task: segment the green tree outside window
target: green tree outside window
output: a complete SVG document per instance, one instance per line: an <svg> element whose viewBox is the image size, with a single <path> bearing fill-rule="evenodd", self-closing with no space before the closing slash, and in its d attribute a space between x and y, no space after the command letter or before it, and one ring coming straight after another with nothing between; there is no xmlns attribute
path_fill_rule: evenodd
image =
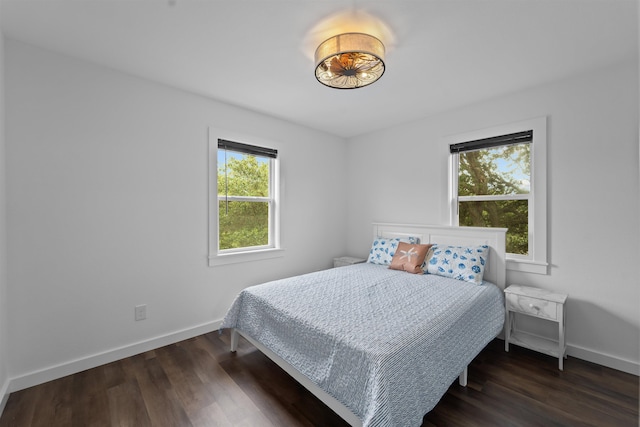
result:
<svg viewBox="0 0 640 427"><path fill-rule="evenodd" d="M507 228L506 253L527 255L529 250L528 228L530 181L530 144L525 143L459 153L458 200L458 221L460 226L499 227Z"/></svg>
<svg viewBox="0 0 640 427"><path fill-rule="evenodd" d="M228 159L219 163L217 174L218 200L219 238L219 250L265 246L269 244L270 192L269 186L270 180L270 158L232 152L228 152Z"/></svg>

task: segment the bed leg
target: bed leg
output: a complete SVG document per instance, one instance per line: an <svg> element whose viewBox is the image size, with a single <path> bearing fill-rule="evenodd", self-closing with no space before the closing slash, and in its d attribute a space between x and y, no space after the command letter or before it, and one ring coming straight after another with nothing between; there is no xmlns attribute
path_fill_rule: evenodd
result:
<svg viewBox="0 0 640 427"><path fill-rule="evenodd" d="M468 367L466 365L463 371L460 375L459 378L459 382L460 386L466 387L467 385Z"/></svg>
<svg viewBox="0 0 640 427"><path fill-rule="evenodd" d="M230 351L232 352L236 352L238 343L238 333L236 329L232 327L230 337Z"/></svg>

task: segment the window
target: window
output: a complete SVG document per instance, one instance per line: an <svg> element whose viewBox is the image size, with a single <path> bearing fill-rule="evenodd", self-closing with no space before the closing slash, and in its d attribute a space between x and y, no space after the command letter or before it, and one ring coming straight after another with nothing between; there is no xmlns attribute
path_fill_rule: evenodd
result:
<svg viewBox="0 0 640 427"><path fill-rule="evenodd" d="M458 225L463 226L488 227L507 227L506 244L507 253L527 257L531 250L528 236L530 188L530 143L532 139L532 130L523 132L451 145L450 149L452 153L457 154L457 202Z"/></svg>
<svg viewBox="0 0 640 427"><path fill-rule="evenodd" d="M529 272L546 273L546 173L545 164L546 142L546 119L534 120L450 138L451 166L451 224L462 226L507 228L506 245L509 269Z"/></svg>
<svg viewBox="0 0 640 427"><path fill-rule="evenodd" d="M274 251L279 250L278 227L277 150L218 138L216 146L210 141L211 180L213 185L210 197L210 265L248 261L247 256L257 259L272 257Z"/></svg>

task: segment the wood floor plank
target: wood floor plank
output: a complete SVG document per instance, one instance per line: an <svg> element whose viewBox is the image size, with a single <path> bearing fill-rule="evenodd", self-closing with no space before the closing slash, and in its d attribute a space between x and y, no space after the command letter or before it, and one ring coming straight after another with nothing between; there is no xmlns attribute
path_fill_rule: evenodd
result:
<svg viewBox="0 0 640 427"><path fill-rule="evenodd" d="M214 398L210 394L209 390L203 383L196 373L193 366L193 362L184 347L175 344L164 347L156 352L158 358L173 388L180 399L187 414L191 413L209 405L214 402Z"/></svg>
<svg viewBox="0 0 640 427"><path fill-rule="evenodd" d="M43 394L52 396L44 401L47 403L38 406L36 410L39 414L37 419L45 419L49 421L41 423L42 426L57 425L70 425L72 420L71 405L71 392L73 384L73 378L69 376L63 378L55 385L48 383L44 384Z"/></svg>
<svg viewBox="0 0 640 427"><path fill-rule="evenodd" d="M132 426L203 427L340 427L348 425L332 411L245 340L241 339L236 353L229 352L229 335L215 332L167 346L11 394L0 420L0 427ZM468 387L461 387L455 381L434 409L424 417L422 427L447 426L471 427L498 426L521 427L545 426L578 427L638 427L638 377L573 358L566 359L564 372L557 370L557 359L514 346L507 354L503 341L495 340L486 347L470 365Z"/></svg>
<svg viewBox="0 0 640 427"><path fill-rule="evenodd" d="M550 427L555 426L590 427L594 427L590 420L582 419L577 414L573 414L554 407L549 406L542 402L523 394L514 394L512 390L497 383L489 382L485 385L484 392L486 401L495 402L500 402L498 407L502 414L508 419L510 423L521 423L525 426L529 425Z"/></svg>
<svg viewBox="0 0 640 427"><path fill-rule="evenodd" d="M512 407L504 408L509 404L505 402L495 402L494 399L488 398L485 392L460 386L459 384L452 384L445 399L439 403L436 409L425 415L423 422L430 421L436 425L443 425L442 421L436 421L438 416L448 418L454 417L448 424L454 421L459 424L475 425L479 426L508 425L511 427L523 427L527 423L520 422L518 417L509 416L509 410Z"/></svg>
<svg viewBox="0 0 640 427"><path fill-rule="evenodd" d="M233 427L234 425L227 417L223 409L219 406L216 401L207 407L203 408L192 415L191 422L194 427Z"/></svg>
<svg viewBox="0 0 640 427"><path fill-rule="evenodd" d="M229 351L228 343L212 341L203 336L194 340L190 349L194 359L194 367L200 379L207 385L215 400L214 404L192 415L192 419L201 419L203 413L208 417L212 417L211 410L224 416L224 419L234 425L250 424L259 425L272 425L267 416L238 384L238 379L230 376L223 368L221 363L235 360L236 355Z"/></svg>
<svg viewBox="0 0 640 427"><path fill-rule="evenodd" d="M191 424L180 400L165 374L156 357L151 359L138 360L138 364L134 374L138 382L143 400L149 416L152 425L163 425L161 424L191 427Z"/></svg>
<svg viewBox="0 0 640 427"><path fill-rule="evenodd" d="M139 386L136 380L133 378L130 380L109 388L107 392L109 403L111 425L121 427L144 427L153 426L147 412ZM62 426L66 424L58 424Z"/></svg>
<svg viewBox="0 0 640 427"><path fill-rule="evenodd" d="M8 400L2 415L0 418L0 426L31 426L35 413L35 407L42 398L38 395L41 387L32 387L11 394Z"/></svg>
<svg viewBox="0 0 640 427"><path fill-rule="evenodd" d="M111 418L109 404L109 400L106 388L87 395L74 393L74 396L79 396L74 401L71 408L72 414L72 426L85 427L99 427L111 425Z"/></svg>

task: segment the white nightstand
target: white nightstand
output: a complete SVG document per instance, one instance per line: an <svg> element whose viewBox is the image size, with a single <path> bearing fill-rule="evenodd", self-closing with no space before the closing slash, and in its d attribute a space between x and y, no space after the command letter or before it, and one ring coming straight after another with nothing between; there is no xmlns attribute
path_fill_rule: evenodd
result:
<svg viewBox="0 0 640 427"><path fill-rule="evenodd" d="M367 260L365 259L360 258L345 256L337 258L334 258L334 268L344 266L356 264L361 263L363 263Z"/></svg>
<svg viewBox="0 0 640 427"><path fill-rule="evenodd" d="M564 294L554 293L538 288L516 285L511 285L505 289L506 316L505 339L505 351L509 351L509 343L524 347L559 358L559 369L563 371L563 360L566 356L565 327L565 303L568 295ZM559 337L558 341L551 340L516 330L516 313L520 313L558 323Z"/></svg>

